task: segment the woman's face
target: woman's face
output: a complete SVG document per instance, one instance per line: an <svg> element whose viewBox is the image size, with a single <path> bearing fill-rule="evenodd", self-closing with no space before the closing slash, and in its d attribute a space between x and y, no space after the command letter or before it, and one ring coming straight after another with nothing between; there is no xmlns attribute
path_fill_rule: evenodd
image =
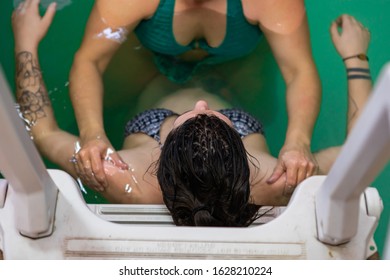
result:
<svg viewBox="0 0 390 280"><path fill-rule="evenodd" d="M193 109L182 114L175 120L173 124L173 128L175 128L179 126L189 119L190 119L200 114L214 115L215 116L226 122L228 125L233 126L232 123L228 117L219 112L214 110L210 110L206 101L202 100L198 100L200 101L197 101Z"/></svg>

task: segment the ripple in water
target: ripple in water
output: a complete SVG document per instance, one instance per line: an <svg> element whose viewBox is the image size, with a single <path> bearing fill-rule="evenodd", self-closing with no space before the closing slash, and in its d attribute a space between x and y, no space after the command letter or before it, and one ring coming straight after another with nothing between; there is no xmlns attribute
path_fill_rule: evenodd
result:
<svg viewBox="0 0 390 280"><path fill-rule="evenodd" d="M54 0L56 1L50 0L41 0L40 3L40 5L46 9L52 2L56 2L57 4L56 9L57 11L62 9L67 6L71 4L73 2L70 0ZM13 3L15 9L20 3L24 1L25 0L14 0Z"/></svg>

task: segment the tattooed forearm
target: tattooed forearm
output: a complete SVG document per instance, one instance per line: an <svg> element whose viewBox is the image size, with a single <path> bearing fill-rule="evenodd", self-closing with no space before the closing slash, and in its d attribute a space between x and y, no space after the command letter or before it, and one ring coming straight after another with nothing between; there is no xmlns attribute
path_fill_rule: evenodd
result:
<svg viewBox="0 0 390 280"><path fill-rule="evenodd" d="M41 118L46 117L45 108L46 106L50 106L50 101L43 82L41 72L37 61L33 59L32 53L25 51L19 53L16 55L17 69L16 77L17 93L17 99L20 111L24 119L29 126L33 125Z"/></svg>

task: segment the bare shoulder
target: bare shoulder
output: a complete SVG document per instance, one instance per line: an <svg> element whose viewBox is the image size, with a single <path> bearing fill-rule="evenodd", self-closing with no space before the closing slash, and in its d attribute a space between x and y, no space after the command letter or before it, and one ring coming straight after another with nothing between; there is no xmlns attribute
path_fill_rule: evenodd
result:
<svg viewBox="0 0 390 280"><path fill-rule="evenodd" d="M128 170L121 170L117 167L109 163L105 163L105 172L109 186L106 196L109 201L114 203L137 204L159 204L163 203L161 191L158 184L157 178L155 174L157 161L159 156L159 148L156 148L140 145L134 148L121 150L118 152L122 159L128 164L129 168Z"/></svg>
<svg viewBox="0 0 390 280"><path fill-rule="evenodd" d="M258 23L259 25L274 31L280 31L277 29L283 29L282 30L287 28L291 29L299 25L306 14L304 0L242 0L244 13L248 21L254 23Z"/></svg>
<svg viewBox="0 0 390 280"><path fill-rule="evenodd" d="M106 23L108 25L114 27L120 27L132 25L140 20L148 18L152 16L155 12L159 4L160 0L118 0L114 1L110 0L97 0L94 7L98 10L101 17Z"/></svg>
<svg viewBox="0 0 390 280"><path fill-rule="evenodd" d="M126 137L122 150L118 151L118 152L124 161L130 165L135 167L143 173L147 172L158 160L160 156L161 150L158 142L149 136L145 134L141 133L137 133Z"/></svg>

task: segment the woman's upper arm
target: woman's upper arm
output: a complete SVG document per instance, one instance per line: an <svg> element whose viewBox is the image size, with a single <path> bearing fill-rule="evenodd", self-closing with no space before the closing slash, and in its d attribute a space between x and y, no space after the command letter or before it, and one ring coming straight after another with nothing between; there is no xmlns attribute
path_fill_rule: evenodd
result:
<svg viewBox="0 0 390 280"><path fill-rule="evenodd" d="M87 60L98 65L99 70L103 71L113 55L121 45L121 39L126 40L126 33L131 33L141 20L149 16L149 14L154 12L152 4L144 4L150 1L138 0L116 0L114 6L112 0L96 0L91 12L84 32L84 36L80 47L76 54L76 60ZM114 33L121 36L113 36ZM153 0L149 2L155 2ZM137 8L131 7L136 6Z"/></svg>
<svg viewBox="0 0 390 280"><path fill-rule="evenodd" d="M256 6L251 7L252 12L250 17L255 19L261 26L267 29L280 34L286 34L290 33L294 30L299 26L306 15L306 11L305 7L304 0L264 0L260 1L253 1L252 4Z"/></svg>
<svg viewBox="0 0 390 280"><path fill-rule="evenodd" d="M305 8L303 0L276 0L278 1L265 0L258 8L257 20L261 29L266 37L287 83L294 73L303 69L310 70L314 65L312 58L309 29Z"/></svg>

